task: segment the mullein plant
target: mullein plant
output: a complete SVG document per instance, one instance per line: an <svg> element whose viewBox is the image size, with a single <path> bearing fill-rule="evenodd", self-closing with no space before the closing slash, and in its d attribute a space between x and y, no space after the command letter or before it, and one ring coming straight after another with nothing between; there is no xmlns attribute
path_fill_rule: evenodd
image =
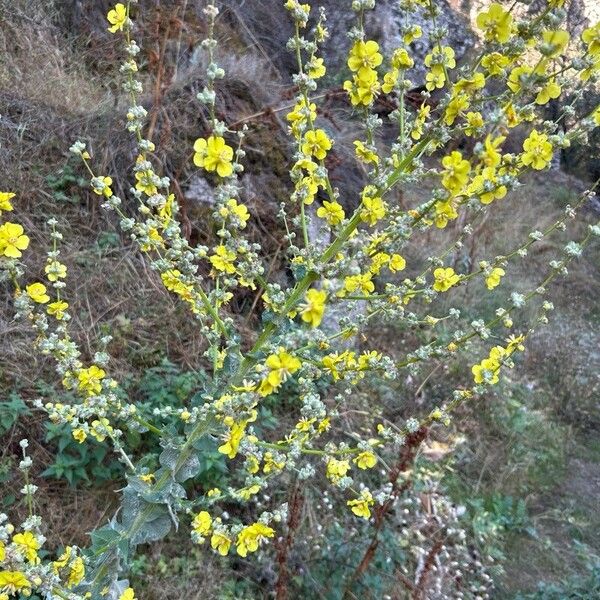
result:
<svg viewBox="0 0 600 600"><path fill-rule="evenodd" d="M328 69L321 50L328 36L326 14L296 0L284 1L295 30L287 46L298 62L293 81L297 93L287 119L294 156L290 165L291 195L278 211L285 229L286 256L295 281L289 288L268 281L261 246L245 236L252 214L241 198L247 128L234 130L217 117L216 84L227 75L216 61L215 25L220 10L210 3L205 9L209 35L201 44L208 57L205 84L197 98L209 115L209 129L194 142L192 160L200 175L210 172L217 180L214 211L216 242L210 246L192 246L181 231L176 195L153 159L154 143L144 136L147 112L142 106L135 18L143 8L133 1L117 4L107 14L110 32L123 38L122 86L130 101L125 123L138 149L128 194L137 204L137 215L127 215L113 189L113 175L97 173L84 142L72 145L103 208L119 215L121 229L136 242L168 291L186 305L207 343L206 359L213 376L200 401L183 409L166 406L145 415L119 390L119 382L110 375L109 336L101 339L92 361L85 361L71 332L67 266L61 261L61 235L50 218L51 242L43 281L29 280L20 261L30 242L22 225L10 219L15 193L0 193L0 276L14 286L16 318L28 321L35 331L35 350L53 358L62 384L76 400L71 404L37 400L52 422L68 424L76 441L84 445L89 438L111 445L129 471L120 510L108 524L92 533L89 549L68 548L53 560L39 558L42 519L32 513L16 534L4 515L0 528L0 599L35 593L48 598L132 600L136 595L127 583L127 571L135 546L161 539L184 518L194 542L209 545L217 554L247 556L281 535L287 518L286 502L259 511L258 494L279 497L291 478L302 481L320 477L342 494L349 517L379 523L400 496L396 480L367 473L377 467L386 473L406 444L420 444L429 426L448 426L458 406L483 396L503 377L535 328L546 323L554 307L545 297L548 287L600 232L600 225L590 225L584 237L567 243L553 258L534 289L507 297L490 320L463 321L457 307L435 309L437 300L480 279L488 291L501 287L513 264L526 259L530 247L565 229L594 191L590 188L545 231L532 231L518 246L482 262L466 275L447 265L449 257L475 234L473 225L515 188L526 173L548 169L555 153L575 142L584 143L589 132L600 124L600 107L573 124L576 103L600 76L600 22L586 29L578 40L561 27L566 15L564 0L549 0L534 18L518 20L519 2L492 3L475 20L482 38L476 56L460 67L437 22L439 10L432 0L398 0L405 17L401 44L385 57L377 42L366 37L363 21L376 0L352 0L339 9L355 11L355 25L349 32L348 79L342 84L357 120L355 158L369 175L351 213L330 179L327 159L336 143L318 113L319 82ZM426 414L416 414L402 423L373 422L370 435L339 441L339 414L352 404L353 390L367 377L388 381L418 373L429 361L465 361L465 387L448 391L447 400ZM455 324L450 343L438 336L396 361L375 348L359 352L344 344L373 322L395 322L411 329ZM183 484L198 474L204 438L217 440L218 451L230 461L230 486L189 498ZM292 379L299 418L290 430L274 438L259 434L261 403ZM430 256L424 269L411 268L402 251L420 232L446 227L461 216L463 224L456 240L445 251ZM423 100L416 110L405 102L415 61L410 44L423 34L412 18L423 10L433 24ZM265 306L261 329L248 345L234 325L230 303L241 287L261 291ZM163 448L158 469L150 473L128 450L124 434L129 430L157 435ZM380 137L384 123L373 107L382 94L397 100L397 108L388 116L396 138L387 148ZM430 191L419 205L407 211L394 201L394 190L423 182ZM542 119L540 108L567 90L573 99L554 122ZM330 310L360 301L365 311L346 311L333 328L324 322ZM509 133L518 126L527 131L520 152L503 150ZM223 504L249 504L244 522L230 517ZM315 222L332 239L324 249L309 238ZM452 140L466 136L472 140L473 152L450 149ZM515 328L514 320L527 306L536 316L530 324ZM166 417L176 417L180 425L176 433L162 425ZM487 345L484 355L472 356L475 339ZM441 98L434 108L427 98L434 90ZM24 492L29 500L35 487L28 483Z"/></svg>

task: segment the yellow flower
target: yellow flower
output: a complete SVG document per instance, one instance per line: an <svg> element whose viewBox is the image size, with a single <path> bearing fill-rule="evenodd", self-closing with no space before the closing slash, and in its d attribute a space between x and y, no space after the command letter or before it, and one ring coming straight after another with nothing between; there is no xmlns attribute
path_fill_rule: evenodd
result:
<svg viewBox="0 0 600 600"><path fill-rule="evenodd" d="M387 266L389 270L393 273L404 270L406 266L406 261L401 255L397 254L393 254L390 258Z"/></svg>
<svg viewBox="0 0 600 600"><path fill-rule="evenodd" d="M331 150L332 144L325 131L321 129L311 130L306 133L304 137L304 141L302 145L302 152L307 155L312 156L320 160L326 159L327 151Z"/></svg>
<svg viewBox="0 0 600 600"><path fill-rule="evenodd" d="M112 191L111 186L113 182L112 178L107 176L100 176L92 180L92 190L95 194L109 198L113 195Z"/></svg>
<svg viewBox="0 0 600 600"><path fill-rule="evenodd" d="M225 436L225 443L218 448L218 452L226 455L231 459L235 458L238 452L239 446L244 436L247 423L245 420L239 423L231 423L229 430Z"/></svg>
<svg viewBox="0 0 600 600"><path fill-rule="evenodd" d="M263 471L266 475L272 472L281 470L285 466L285 462L281 461L282 462L277 462L274 458L273 454L270 452L266 452L264 458L264 462Z"/></svg>
<svg viewBox="0 0 600 600"><path fill-rule="evenodd" d="M112 26L107 29L112 33L114 33L119 30L122 31L127 21L127 11L126 6L121 3L117 3L114 8L109 11L107 15L107 19Z"/></svg>
<svg viewBox="0 0 600 600"><path fill-rule="evenodd" d="M489 7L488 11L482 11L477 17L476 21L477 25L484 33L485 39L489 41L494 41L504 43L510 39L512 26L512 17L508 11L505 11L501 5L497 3L492 3Z"/></svg>
<svg viewBox="0 0 600 600"><path fill-rule="evenodd" d="M24 228L19 224L7 222L0 226L0 256L5 256L9 258L19 258L23 255L21 251L27 249L29 245L29 240L28 236L24 235Z"/></svg>
<svg viewBox="0 0 600 600"><path fill-rule="evenodd" d="M288 377L300 369L301 365L301 361L297 358L291 355L281 348L277 354L272 354L266 359L265 364L269 371L268 375L262 380L259 390L259 393L264 396L268 395L277 389L282 383L286 381Z"/></svg>
<svg viewBox="0 0 600 600"><path fill-rule="evenodd" d="M405 44L411 44L415 39L419 39L422 35L422 28L418 25L410 25L408 29L404 35L403 40Z"/></svg>
<svg viewBox="0 0 600 600"><path fill-rule="evenodd" d="M330 226L334 226L340 224L345 218L345 213L343 207L338 202L334 201L330 202L325 200L322 207L317 210L317 216L325 219Z"/></svg>
<svg viewBox="0 0 600 600"><path fill-rule="evenodd" d="M3 211L7 212L13 210L13 207L10 201L16 194L9 192L0 192L0 215Z"/></svg>
<svg viewBox="0 0 600 600"><path fill-rule="evenodd" d="M374 501L371 493L367 490L363 490L359 498L354 500L349 500L346 505L350 506L352 511L356 516L367 519L370 518L371 514L370 507L374 505Z"/></svg>
<svg viewBox="0 0 600 600"><path fill-rule="evenodd" d="M423 103L420 108L416 116L412 131L411 132L411 136L414 140L418 140L422 137L425 124L430 113L431 107Z"/></svg>
<svg viewBox="0 0 600 600"><path fill-rule="evenodd" d="M0 589L9 594L13 595L22 590L27 593L30 593L31 585L29 581L21 571L8 571L0 571Z"/></svg>
<svg viewBox="0 0 600 600"><path fill-rule="evenodd" d="M545 83L544 87L539 91L535 99L535 103L540 105L544 105L548 103L551 99L555 99L559 97L561 93L562 89L560 85L555 82L554 78Z"/></svg>
<svg viewBox="0 0 600 600"><path fill-rule="evenodd" d="M544 44L548 46L547 50L542 50L546 56L554 57L562 53L568 45L570 38L569 32L565 30L548 30L543 32L542 37Z"/></svg>
<svg viewBox="0 0 600 600"><path fill-rule="evenodd" d="M442 175L442 185L453 194L458 194L467 182L471 167L469 161L462 158L462 154L458 151L454 151L449 155L445 156L442 160L442 164L445 169Z"/></svg>
<svg viewBox="0 0 600 600"><path fill-rule="evenodd" d="M88 368L80 370L78 374L78 386L80 390L84 391L89 395L95 395L100 393L102 389L102 380L106 375L104 370L95 365L93 365Z"/></svg>
<svg viewBox="0 0 600 600"><path fill-rule="evenodd" d="M12 541L15 545L19 553L23 555L29 562L37 563L37 551L40 549L41 545L33 533L29 531L13 535Z"/></svg>
<svg viewBox="0 0 600 600"><path fill-rule="evenodd" d="M367 450L362 452L355 457L354 462L359 468L363 470L373 468L377 463L377 457L372 451Z"/></svg>
<svg viewBox="0 0 600 600"><path fill-rule="evenodd" d="M440 201L435 203L435 225L439 228L445 228L449 221L456 219L458 216L456 209L455 203L452 199L444 202Z"/></svg>
<svg viewBox="0 0 600 600"><path fill-rule="evenodd" d="M86 440L87 436L86 432L82 429L81 428L77 428L72 431L72 435L75 440L79 443L81 444L82 443Z"/></svg>
<svg viewBox="0 0 600 600"><path fill-rule="evenodd" d="M553 147L546 134L540 134L537 130L533 130L528 137L523 143L523 152L521 159L524 165L529 166L536 170L541 170L547 167L553 156Z"/></svg>
<svg viewBox="0 0 600 600"><path fill-rule="evenodd" d="M491 290L498 286L500 283L501 278L505 275L504 269L497 267L492 269L492 270L485 280L487 289Z"/></svg>
<svg viewBox="0 0 600 600"><path fill-rule="evenodd" d="M482 116L480 112L467 112L466 117L467 126L465 129L465 134L468 136L473 136L477 135L478 131L484 126L484 121Z"/></svg>
<svg viewBox="0 0 600 600"><path fill-rule="evenodd" d="M108 419L104 418L100 418L102 419L92 421L91 425L92 427L90 434L99 442L103 442L106 438L107 434L110 434L113 430L109 423Z"/></svg>
<svg viewBox="0 0 600 600"><path fill-rule="evenodd" d="M65 278L67 274L67 269L65 265L55 260L53 260L47 264L45 268L45 272L49 281L54 282L61 278Z"/></svg>
<svg viewBox="0 0 600 600"><path fill-rule="evenodd" d="M464 93L460 93L454 96L449 102L444 115L444 121L446 125L453 125L457 117L460 115L469 107L470 103L468 96Z"/></svg>
<svg viewBox="0 0 600 600"><path fill-rule="evenodd" d="M73 561L70 566L69 574L67 582L67 588L70 589L75 586L79 584L84 579L85 573L85 566L84 562L82 558L78 556Z"/></svg>
<svg viewBox="0 0 600 600"><path fill-rule="evenodd" d="M489 356L480 363L472 367L472 372L474 376L474 380L476 384L483 383L496 384L499 380L499 373L503 358L506 356L506 350L501 346L497 346L491 349Z"/></svg>
<svg viewBox="0 0 600 600"><path fill-rule="evenodd" d="M384 82L381 88L384 93L389 94L393 91L398 81L399 77L399 69L394 69L384 75Z"/></svg>
<svg viewBox="0 0 600 600"><path fill-rule="evenodd" d="M235 199L229 199L225 204L219 211L220 216L224 218L232 215L240 222L240 226L242 229L245 228L246 224L250 217L247 207L243 204L239 204Z"/></svg>
<svg viewBox="0 0 600 600"><path fill-rule="evenodd" d="M316 105L312 103L307 104L305 99L301 98L296 104L291 112L287 114L286 118L291 124L291 130L294 137L299 138L301 134L301 128L308 123L313 123L317 116Z"/></svg>
<svg viewBox="0 0 600 600"><path fill-rule="evenodd" d="M460 277L451 266L447 268L436 268L433 273L435 280L433 287L433 289L439 292L444 292L446 291L455 285L460 281Z"/></svg>
<svg viewBox="0 0 600 600"><path fill-rule="evenodd" d="M128 587L130 588L125 589L123 593L120 595L119 600L136 600L135 595L133 588Z"/></svg>
<svg viewBox="0 0 600 600"><path fill-rule="evenodd" d="M26 291L28 295L34 302L42 304L49 302L50 298L46 292L46 286L41 283L34 283L26 286Z"/></svg>
<svg viewBox="0 0 600 600"><path fill-rule="evenodd" d="M210 261L214 268L219 271L231 274L235 273L235 269L234 262L236 258L236 254L222 245L215 248L215 253L210 257Z"/></svg>
<svg viewBox="0 0 600 600"><path fill-rule="evenodd" d="M199 535L203 536L210 532L212 525L212 519L210 515L207 511L202 511L194 517L192 523L192 527L195 532Z"/></svg>
<svg viewBox="0 0 600 600"><path fill-rule="evenodd" d="M344 291L350 293L359 292L365 295L367 295L373 292L375 288L374 284L372 281L372 275L369 271L369 273L354 275L345 277L344 282Z"/></svg>
<svg viewBox="0 0 600 600"><path fill-rule="evenodd" d="M248 552L255 552L258 548L260 543L275 536L275 531L270 527L261 523L254 523L254 524L246 527L239 533L236 543L236 550L239 555L246 558Z"/></svg>
<svg viewBox="0 0 600 600"><path fill-rule="evenodd" d="M347 473L350 468L350 463L346 460L340 460L330 457L327 463L326 470L326 474L329 479L334 483L338 483Z"/></svg>
<svg viewBox="0 0 600 600"><path fill-rule="evenodd" d="M375 189L368 188L363 192L360 216L361 220L372 226L385 217L386 211L386 205L382 198L378 196L371 196L370 194L375 193Z"/></svg>
<svg viewBox="0 0 600 600"><path fill-rule="evenodd" d="M410 68L414 66L414 60L410 56L405 48L399 48L394 51L391 60L391 64L394 69L406 69Z"/></svg>
<svg viewBox="0 0 600 600"><path fill-rule="evenodd" d="M510 59L499 52L494 52L485 55L482 59L481 64L484 69L486 69L490 76L498 76L503 74L505 69L510 63Z"/></svg>
<svg viewBox="0 0 600 600"><path fill-rule="evenodd" d="M520 92L524 84L528 82L532 76L533 72L532 68L528 66L517 66L511 70L507 83L507 85L514 94Z"/></svg>
<svg viewBox="0 0 600 600"><path fill-rule="evenodd" d="M587 45L587 50L592 56L596 56L600 55L600 21L591 27L584 30L582 34L582 38L583 42Z"/></svg>
<svg viewBox="0 0 600 600"><path fill-rule="evenodd" d="M379 158L377 154L370 149L365 146L363 142L359 141L354 141L355 153L358 159L363 162L368 164L370 163L379 164Z"/></svg>
<svg viewBox="0 0 600 600"><path fill-rule="evenodd" d="M376 95L378 94L381 86L378 80L378 75L375 70L367 68L363 68L354 76L352 81L345 81L343 85L343 89L348 92L352 105L355 106L361 105L368 106L372 104Z"/></svg>
<svg viewBox="0 0 600 600"><path fill-rule="evenodd" d="M140 170L135 173L135 177L136 181L135 188L140 191L144 193L148 196L152 196L157 194L158 189L155 183L156 174L150 169L146 170Z"/></svg>
<svg viewBox="0 0 600 600"><path fill-rule="evenodd" d="M220 177L227 177L233 174L233 166L232 161L234 152L232 147L226 144L225 140L221 136L211 136L207 139L200 138L195 141L194 148L195 153L193 159L195 165L204 169L210 172L216 171Z"/></svg>
<svg viewBox="0 0 600 600"><path fill-rule="evenodd" d="M352 72L358 72L364 68L373 69L381 64L383 59L382 55L378 51L380 46L374 41L371 40L367 41L356 41L350 52L348 60L348 66Z"/></svg>
<svg viewBox="0 0 600 600"><path fill-rule="evenodd" d="M301 310L301 317L304 322L309 323L312 327L316 327L321 323L324 313L327 294L324 290L310 289L306 294L306 303L300 306Z"/></svg>
<svg viewBox="0 0 600 600"><path fill-rule="evenodd" d="M216 531L211 535L211 547L219 553L220 555L225 556L228 554L232 542L230 538L223 533Z"/></svg>
<svg viewBox="0 0 600 600"><path fill-rule="evenodd" d="M69 306L67 302L61 301L56 301L47 305L47 314L54 316L58 320L62 320L64 316L65 311L67 310Z"/></svg>
<svg viewBox="0 0 600 600"><path fill-rule="evenodd" d="M326 72L326 67L325 67L323 58L314 58L307 66L307 72L310 77L314 79L318 79L324 76Z"/></svg>

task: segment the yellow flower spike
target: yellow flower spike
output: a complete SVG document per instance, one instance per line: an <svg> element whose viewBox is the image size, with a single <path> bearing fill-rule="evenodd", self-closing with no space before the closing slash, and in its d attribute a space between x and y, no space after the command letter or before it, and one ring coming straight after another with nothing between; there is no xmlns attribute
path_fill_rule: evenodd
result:
<svg viewBox="0 0 600 600"><path fill-rule="evenodd" d="M41 304L45 304L49 302L50 298L46 292L46 286L41 283L34 283L26 286L26 291L28 296L35 302Z"/></svg>
<svg viewBox="0 0 600 600"><path fill-rule="evenodd" d="M107 15L107 19L112 26L108 28L108 32L115 33L118 31L122 31L127 21L127 11L126 6L121 3L117 3L114 8L109 11Z"/></svg>
<svg viewBox="0 0 600 600"><path fill-rule="evenodd" d="M446 268L436 268L433 273L435 280L433 286L434 291L443 292L446 291L455 285L460 281L460 277L451 266Z"/></svg>
<svg viewBox="0 0 600 600"><path fill-rule="evenodd" d="M30 240L28 236L24 234L24 230L21 224L6 222L0 228L0 256L4 256L10 258L20 258L22 255L22 251L28 248Z"/></svg>
<svg viewBox="0 0 600 600"><path fill-rule="evenodd" d="M10 200L15 197L15 194L10 192L0 192L0 215L4 211L6 212L14 210Z"/></svg>
<svg viewBox="0 0 600 600"><path fill-rule="evenodd" d="M397 254L393 254L390 258L387 266L389 270L393 273L404 270L406 266L406 261L401 255Z"/></svg>
<svg viewBox="0 0 600 600"><path fill-rule="evenodd" d="M78 585L84 579L85 575L85 563L81 557L76 557L72 563L71 562L67 583L66 585L68 589L70 589Z"/></svg>

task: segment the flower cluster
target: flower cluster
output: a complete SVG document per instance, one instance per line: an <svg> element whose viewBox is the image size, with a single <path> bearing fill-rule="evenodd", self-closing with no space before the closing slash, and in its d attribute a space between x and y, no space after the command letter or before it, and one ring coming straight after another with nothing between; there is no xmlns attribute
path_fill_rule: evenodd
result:
<svg viewBox="0 0 600 600"><path fill-rule="evenodd" d="M141 101L140 45L133 39L137 2L118 3L107 13L108 31L123 37L122 85L127 97L126 126L135 145L128 188L117 174L97 174L85 144L76 141L71 149L89 175L90 192L105 210L115 213L124 232L136 243L165 289L185 303L207 344L205 359L213 380L184 410L165 406L148 415L125 398L111 372L106 337L93 357L85 361L69 330L72 315L66 292L68 269L62 258L56 220L48 220L52 242L41 281L26 276L21 261L31 242L22 225L11 220L0 223L0 275L14 284L16 316L32 324L38 351L53 358L60 380L74 402L37 401L51 421L70 425L74 439L84 445L89 437L110 445L128 470L122 512L100 531L100 548L87 559L73 546L45 567L38 555L43 540L33 516L16 535L9 525L0 527L0 596L64 590L69 599L81 590L94 599L134 600L134 591L102 562L105 555L124 569L136 545L161 539L184 511L192 515L192 538L226 557L232 548L243 558L271 542L287 521L289 508L278 493L267 511L259 500L293 479L330 487L355 522L382 522L386 512L399 501L398 473L411 465L393 463L399 451L413 457L429 426L450 424L454 410L496 385L535 327L546 322L553 307L544 298L547 288L600 232L594 225L585 237L559 251L534 289L501 300L504 279L532 245L564 229L591 192L543 232L533 231L520 245L466 270L452 255L474 234L473 224L503 201L526 173L548 169L557 151L583 139L600 121L600 107L564 131L538 111L571 84L582 90L600 74L600 24L584 30L575 60L570 52L576 42L559 26L565 11L554 1L528 26L519 23L511 9L494 2L476 18L482 41L471 64L458 67L454 50L445 43L434 2L405 0L406 20L400 45L387 54L364 30L365 12L375 7L374 0L355 0L357 23L349 33L347 66L350 74L343 86L356 128L349 145L364 180L354 198L342 198L329 172L340 141L320 113L317 92L329 73L320 50L328 36L325 12L314 13L309 4L288 0L284 4L295 26L288 46L297 60L293 98L287 118L291 147L289 197L278 214L286 233L281 244L289 267L289 285L269 280L268 257L250 235L254 216L242 196L247 128L236 129L217 117L217 85L227 75L215 60L217 6L205 7L207 69L199 99L207 125L190 147L191 165L215 187L213 214L215 236L205 245L192 245L179 223L178 190L154 161L154 143L145 137L147 112ZM342 415L351 411L353 393L363 385L417 375L433 360L446 364L458 360L471 367L468 386L454 390L437 407L399 423L373 417L360 433L348 431ZM190 498L183 484L197 475L205 442L229 460L228 488L205 490ZM392 358L365 336L366 349L356 349L362 334L374 320L419 332L417 345ZM415 107L405 99L412 86L406 75L416 66L411 43L423 34L416 22L417 10L423 10L434 26L425 60L424 91ZM461 318L455 296L476 283L497 305L494 318L452 325ZM124 433L129 430L159 435L162 451L154 473L127 450ZM458 234L448 250L431 249L425 261L408 260L408 247L422 231L432 237L454 222ZM236 326L234 298L251 289L264 308L258 335ZM261 421L272 406L284 403L292 418L286 431L269 429ZM464 356L476 340L503 339L478 363ZM406 208L395 192L406 183L422 189L422 204ZM243 521L232 517L224 504L244 503L261 514ZM382 95L395 107L385 122L376 111L375 100ZM13 211L14 193L0 193L0 215ZM519 145L507 144L519 124L527 132ZM538 309L536 324L527 323L522 308ZM117 194L127 195L137 210L132 217ZM163 428L159 420L176 415L176 424ZM315 230L327 236L326 244L315 243ZM464 137L468 145L449 144Z"/></svg>

